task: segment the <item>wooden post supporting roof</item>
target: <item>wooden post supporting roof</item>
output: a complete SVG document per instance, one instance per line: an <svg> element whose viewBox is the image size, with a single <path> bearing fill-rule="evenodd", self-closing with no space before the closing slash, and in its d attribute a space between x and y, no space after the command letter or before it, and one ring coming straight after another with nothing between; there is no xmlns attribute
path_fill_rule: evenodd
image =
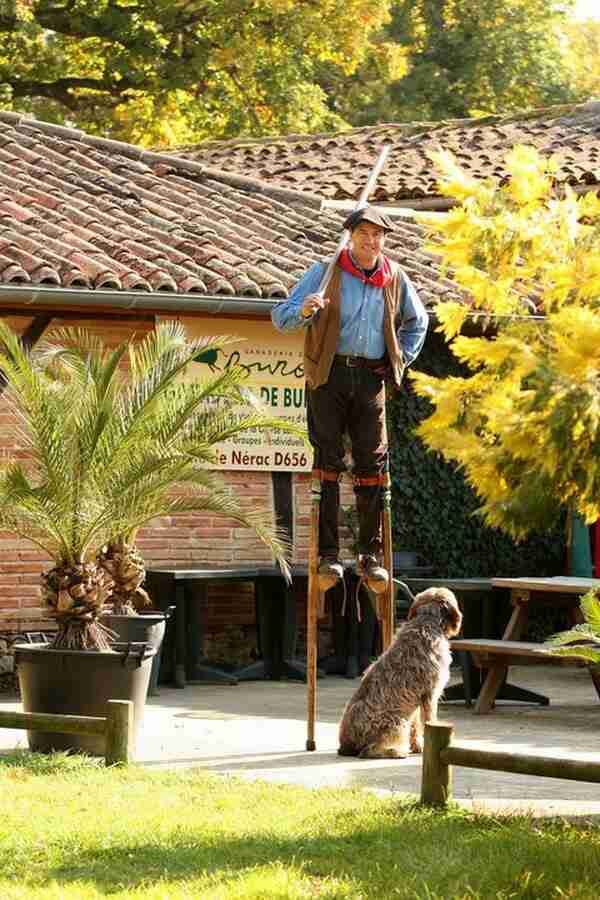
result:
<svg viewBox="0 0 600 900"><path fill-rule="evenodd" d="M52 314L43 313L34 317L32 321L21 337L21 342L24 348L28 350L32 348L42 336L53 318ZM7 385L7 381L2 371L0 371L0 397Z"/></svg>

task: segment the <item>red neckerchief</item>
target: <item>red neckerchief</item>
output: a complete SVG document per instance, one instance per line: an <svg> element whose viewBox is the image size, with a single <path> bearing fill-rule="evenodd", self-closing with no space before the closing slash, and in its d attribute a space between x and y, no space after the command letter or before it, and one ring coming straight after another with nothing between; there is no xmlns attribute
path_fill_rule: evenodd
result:
<svg viewBox="0 0 600 900"><path fill-rule="evenodd" d="M340 253L337 264L345 271L357 278L364 283L370 284L379 288L384 288L392 279L392 271L389 259L383 254L380 256L379 263L375 272L368 276L360 269L356 266L348 249L344 248Z"/></svg>

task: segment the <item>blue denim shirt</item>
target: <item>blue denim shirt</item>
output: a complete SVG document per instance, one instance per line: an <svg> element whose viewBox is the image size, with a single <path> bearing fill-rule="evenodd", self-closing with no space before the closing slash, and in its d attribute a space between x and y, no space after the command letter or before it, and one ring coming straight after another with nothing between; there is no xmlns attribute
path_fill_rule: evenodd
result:
<svg viewBox="0 0 600 900"><path fill-rule="evenodd" d="M385 346L383 325L384 317L384 301L382 289L363 282L346 271L341 272L341 307L340 330L336 353L378 359L385 354ZM421 350L425 340L428 324L428 316L409 278L404 274L402 281L402 320L398 328L397 337L407 365L414 361ZM271 313L272 322L280 331L292 331L308 326L314 317L303 318L301 310L305 296L318 291L326 263L315 263L304 275L294 288L288 298L274 306Z"/></svg>

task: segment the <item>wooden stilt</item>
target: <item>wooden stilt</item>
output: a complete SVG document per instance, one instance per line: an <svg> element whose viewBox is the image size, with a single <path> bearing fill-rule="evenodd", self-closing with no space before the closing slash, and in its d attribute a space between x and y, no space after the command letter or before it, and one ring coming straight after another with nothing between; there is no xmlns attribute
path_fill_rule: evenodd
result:
<svg viewBox="0 0 600 900"><path fill-rule="evenodd" d="M321 492L321 481L313 478L311 486L311 523L308 568L307 625L306 632L307 656L307 733L306 750L311 751L316 750L315 733L316 711L316 691L318 640L317 627L317 618L320 601L320 590L318 574L319 523Z"/></svg>
<svg viewBox="0 0 600 900"><path fill-rule="evenodd" d="M382 529L384 564L389 576L387 589L382 595L382 651L386 650L392 642L394 629L394 594L393 571L392 531L391 516L391 482L388 474L382 492Z"/></svg>

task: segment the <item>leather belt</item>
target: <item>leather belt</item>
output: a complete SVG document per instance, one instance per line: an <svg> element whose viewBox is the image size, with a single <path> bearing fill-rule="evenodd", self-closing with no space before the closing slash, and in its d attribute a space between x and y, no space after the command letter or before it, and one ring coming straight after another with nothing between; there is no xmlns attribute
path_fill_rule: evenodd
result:
<svg viewBox="0 0 600 900"><path fill-rule="evenodd" d="M378 359L373 359L357 356L340 355L336 354L334 357L334 362L347 367L354 367L374 369L379 368L385 365L385 357Z"/></svg>

